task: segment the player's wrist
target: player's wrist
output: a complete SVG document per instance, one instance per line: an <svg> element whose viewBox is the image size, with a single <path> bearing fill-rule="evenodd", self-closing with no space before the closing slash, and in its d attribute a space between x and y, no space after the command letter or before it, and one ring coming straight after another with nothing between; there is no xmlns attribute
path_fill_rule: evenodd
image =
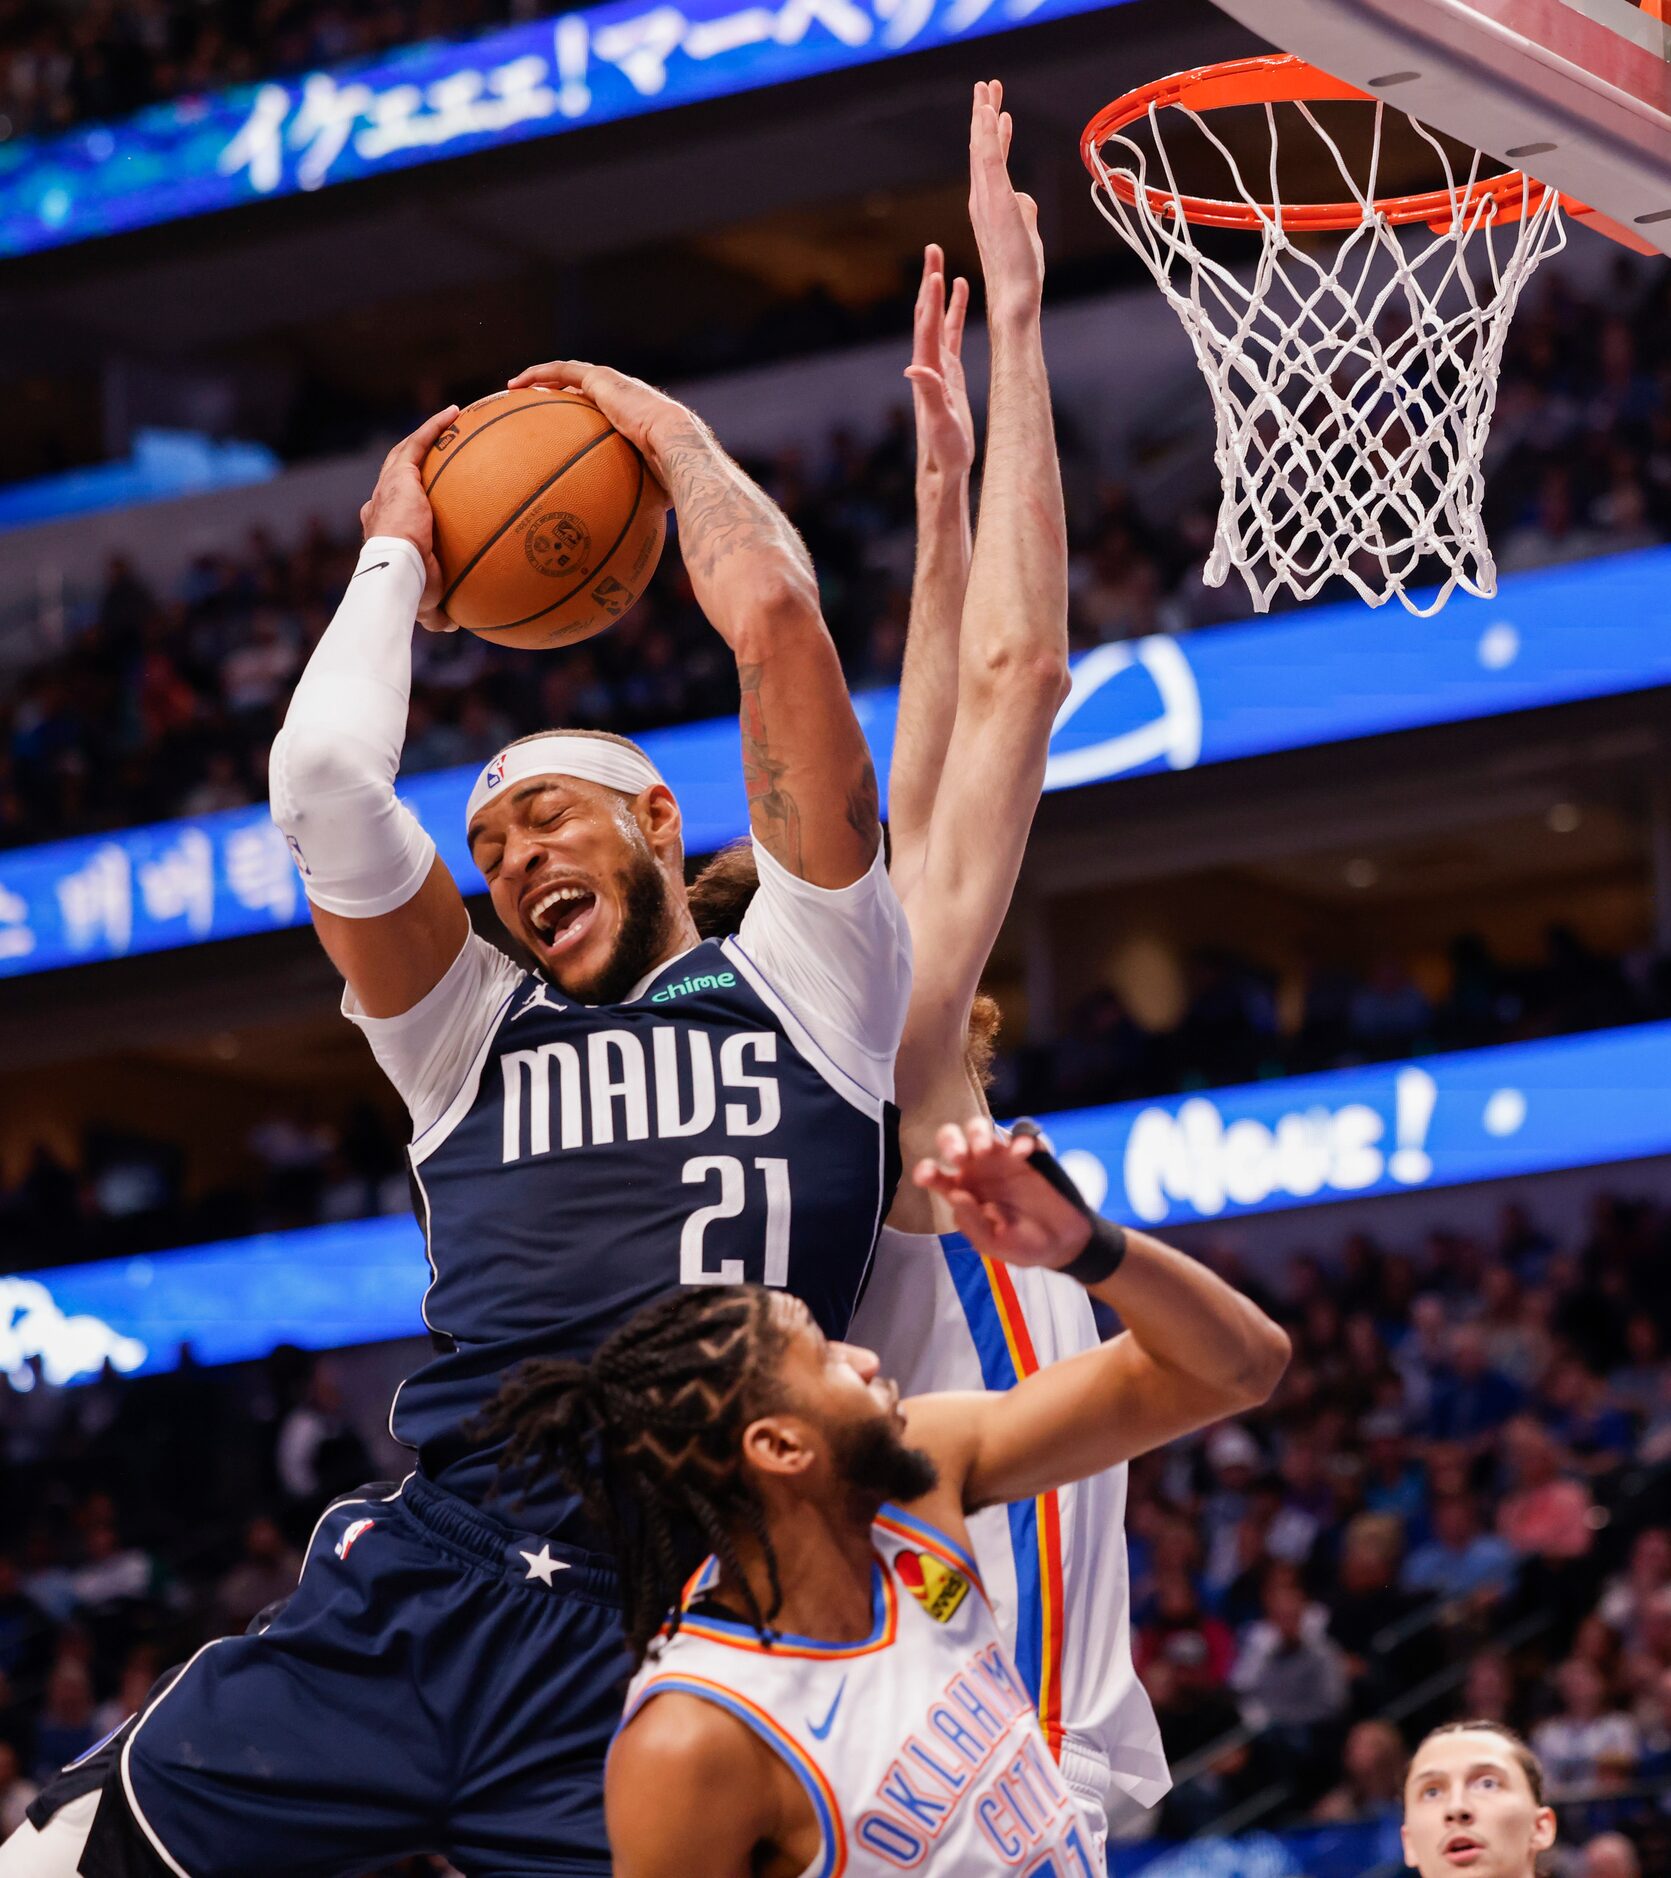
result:
<svg viewBox="0 0 1671 1878"><path fill-rule="evenodd" d="M1125 1258L1127 1248L1124 1228L1097 1215L1087 1204L1069 1175L1056 1159L1043 1132L1030 1119L1017 1122L1013 1132L1030 1136L1035 1144L1028 1165L1080 1214L1084 1231L1073 1230L1064 1242L1064 1257L1052 1267L1089 1288L1113 1276Z"/></svg>

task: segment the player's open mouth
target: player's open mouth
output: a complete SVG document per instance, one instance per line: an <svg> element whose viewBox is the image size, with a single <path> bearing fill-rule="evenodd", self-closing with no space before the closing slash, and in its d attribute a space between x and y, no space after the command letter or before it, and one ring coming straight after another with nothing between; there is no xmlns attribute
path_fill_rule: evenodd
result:
<svg viewBox="0 0 1671 1878"><path fill-rule="evenodd" d="M1463 1867L1472 1866L1483 1854L1485 1849L1482 1843L1469 1834L1456 1834L1445 1841L1441 1851L1449 1863Z"/></svg>
<svg viewBox="0 0 1671 1878"><path fill-rule="evenodd" d="M530 928L550 953L565 951L578 943L593 922L597 908L596 895L590 890L574 885L565 885L549 889L531 901L524 914Z"/></svg>

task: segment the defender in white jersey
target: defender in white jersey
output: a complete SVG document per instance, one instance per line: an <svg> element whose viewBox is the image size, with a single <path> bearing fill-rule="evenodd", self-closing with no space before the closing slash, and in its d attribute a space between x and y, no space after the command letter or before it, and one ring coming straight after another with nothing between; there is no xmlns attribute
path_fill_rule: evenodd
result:
<svg viewBox="0 0 1671 1878"><path fill-rule="evenodd" d="M980 979L1011 898L1041 789L1052 720L1067 691L1067 552L1061 487L1040 325L1044 265L1033 203L1008 178L1009 121L997 83L976 86L971 122L971 220L981 253L992 364L979 528L971 541L968 500L976 437L960 359L968 282L947 284L942 250L928 247L916 309L911 378L917 437L917 557L889 790L890 872L912 929L916 975L896 1072L905 1162L930 1152L942 1117L984 1105L983 1078L967 1044ZM1153 1806L1170 1786L1159 1729L1130 1659L1124 1468L974 1517L970 1532L1005 1638L1036 1700L1047 1741L1098 1835L1112 1794ZM895 1198L851 1332L910 1393L1007 1388L1042 1365L1096 1346L1099 1330L1084 1291L1050 1271L1007 1268L975 1255L928 1194L905 1186ZM752 853L742 846L717 857L692 886L692 910L701 932L730 933L757 879Z"/></svg>
<svg viewBox="0 0 1671 1878"><path fill-rule="evenodd" d="M525 1364L499 1394L491 1414L512 1468L554 1476L580 1495L622 1562L628 1637L639 1664L607 1771L606 1804L615 1878L834 1878L915 1870L951 1878L1009 1869L1037 1878L1101 1878L1101 1851L1045 1744L1032 1698L1005 1646L969 1545L967 1515L985 1505L1035 1497L1266 1399L1287 1363L1287 1337L1253 1305L1180 1252L1090 1217L1034 1135L1004 1140L982 1119L940 1132L941 1160L919 1164L916 1182L940 1195L977 1252L1013 1265L1054 1267L1118 1308L1128 1328L1118 1339L1041 1370L1006 1392L934 1394L902 1403L871 1352L827 1339L800 1300L747 1286L681 1293L649 1307L586 1361ZM694 1537L713 1552L681 1585Z"/></svg>

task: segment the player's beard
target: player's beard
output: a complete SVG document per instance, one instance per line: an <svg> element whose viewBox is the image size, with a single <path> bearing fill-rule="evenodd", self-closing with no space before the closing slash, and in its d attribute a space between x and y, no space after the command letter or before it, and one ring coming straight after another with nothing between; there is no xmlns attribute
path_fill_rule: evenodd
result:
<svg viewBox="0 0 1671 1878"><path fill-rule="evenodd" d="M907 1445L891 1417L877 1416L832 1432L833 1459L841 1479L855 1500L871 1505L884 1502L908 1503L932 1491L938 1483L938 1471L927 1451Z"/></svg>
<svg viewBox="0 0 1671 1878"><path fill-rule="evenodd" d="M647 843L634 844L620 878L619 893L621 924L613 951L601 967L587 980L552 979L560 991L574 1000L590 1004L619 1003L667 957L673 911L666 882Z"/></svg>

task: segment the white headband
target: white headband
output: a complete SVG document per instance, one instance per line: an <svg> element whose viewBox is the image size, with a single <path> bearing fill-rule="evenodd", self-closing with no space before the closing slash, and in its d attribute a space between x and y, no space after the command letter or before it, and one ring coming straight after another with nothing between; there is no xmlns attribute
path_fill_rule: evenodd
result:
<svg viewBox="0 0 1671 1878"><path fill-rule="evenodd" d="M482 771L470 794L467 807L467 823L505 788L538 776L554 774L591 782L632 795L664 781L653 765L637 751L612 740L554 733L519 742L500 752Z"/></svg>

